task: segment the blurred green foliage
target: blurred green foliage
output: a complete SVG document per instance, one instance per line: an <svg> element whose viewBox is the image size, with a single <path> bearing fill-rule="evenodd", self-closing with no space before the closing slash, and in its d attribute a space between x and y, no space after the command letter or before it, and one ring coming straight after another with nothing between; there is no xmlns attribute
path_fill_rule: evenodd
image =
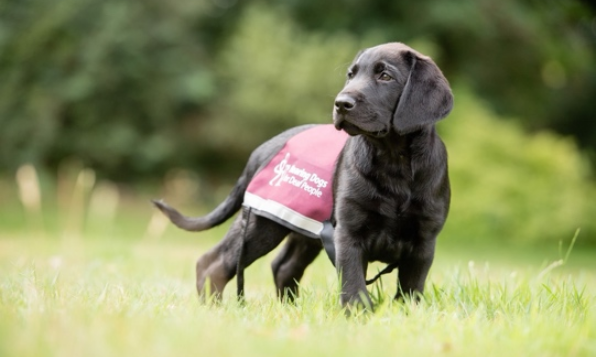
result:
<svg viewBox="0 0 596 357"><path fill-rule="evenodd" d="M213 79L207 54L193 35L193 27L202 6L185 1L162 2L158 1L132 2L81 0L62 0L54 2L30 0L26 1L5 1L0 4L0 119L0 166L11 169L26 161L55 167L66 157L79 157L88 164L117 179L153 173L177 156L179 131L177 126L186 107L200 107L214 95Z"/></svg>
<svg viewBox="0 0 596 357"><path fill-rule="evenodd" d="M517 123L503 120L494 114L467 90L458 88L456 97L457 105L448 119L438 127L449 151L450 174L452 183L452 206L444 235L452 239L481 242L487 240L511 243L525 243L570 241L577 228L581 229L580 243L596 243L596 201L596 188L591 180L591 169L587 158L579 152L572 138L559 136L549 132L525 134Z"/></svg>
<svg viewBox="0 0 596 357"><path fill-rule="evenodd" d="M301 32L285 14L268 11L263 7L249 8L238 25L237 30L221 53L216 66L217 76L221 81L220 85L225 95L219 98L198 133L199 140L219 152L236 153L239 162L246 162L246 148L252 148L289 127L306 123L330 123L335 94L341 87L345 79L345 70L360 46L351 37L314 35Z"/></svg>
<svg viewBox="0 0 596 357"><path fill-rule="evenodd" d="M7 174L26 162L54 171L65 159L74 158L97 171L100 178L129 182L159 177L175 166L198 172L200 178L225 176L229 182L238 175L250 151L264 140L295 124L330 122L333 98L343 85L345 69L359 49L387 41L401 41L433 57L450 80L456 92L455 112L440 127L449 150L454 194L453 207L445 234L453 238L528 241L571 239L576 228L583 228L580 241L596 243L596 232L593 176L588 159L596 145L596 124L593 100L596 96L596 20L593 9L579 1L486 0L397 2L348 0L335 3L308 0L279 2L268 0L191 2L187 0L128 2L113 0L7 0L0 2L0 171Z"/></svg>
<svg viewBox="0 0 596 357"><path fill-rule="evenodd" d="M596 128L592 99L596 94L596 18L591 8L578 1L522 1L468 0L457 2L422 0L415 3L347 0L335 4L311 0L277 2L270 0L192 2L187 0L130 2L86 0L4 0L0 5L0 169L11 172L25 161L54 168L66 157L76 157L106 176L123 181L161 174L170 166L227 171L221 160L231 163L233 172L257 143L281 129L304 122L328 122L332 99L341 86L344 69L359 48L398 39L432 55L453 83L466 83L498 112L518 118L526 128L551 128L575 136L584 147L595 146Z"/></svg>

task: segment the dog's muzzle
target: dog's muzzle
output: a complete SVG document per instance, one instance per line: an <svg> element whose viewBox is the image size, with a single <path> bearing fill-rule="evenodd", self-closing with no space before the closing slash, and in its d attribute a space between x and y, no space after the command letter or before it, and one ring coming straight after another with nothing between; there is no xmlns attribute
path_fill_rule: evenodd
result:
<svg viewBox="0 0 596 357"><path fill-rule="evenodd" d="M334 107L334 125L337 130L343 130L351 135L356 135L361 133L361 130L355 125L349 122L347 118L350 114L356 107L357 103L356 99L349 95L344 93L339 93L335 100Z"/></svg>

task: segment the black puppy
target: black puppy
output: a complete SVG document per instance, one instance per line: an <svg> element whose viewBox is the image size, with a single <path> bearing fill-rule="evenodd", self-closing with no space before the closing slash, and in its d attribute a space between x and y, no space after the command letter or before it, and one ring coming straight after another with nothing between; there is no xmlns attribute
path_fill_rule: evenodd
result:
<svg viewBox="0 0 596 357"><path fill-rule="evenodd" d="M333 119L336 129L346 131L350 136L337 160L333 184L334 204L331 220L335 227L336 266L341 279L341 301L343 305L354 303L370 306L371 302L366 289L366 273L368 262L381 261L398 268L398 291L395 298L423 292L425 280L433 260L436 238L443 226L448 212L450 197L446 150L433 125L449 113L453 105L453 97L447 80L431 59L400 43L389 43L361 51L349 68L345 86L336 98ZM290 297L297 294L297 284L307 267L316 257L322 248L320 241L308 237L300 230L294 231L267 218L257 215L243 214L238 216L222 241L199 259L196 266L198 294L204 294L206 278L210 281L209 291L218 295L235 275L240 262L242 268L275 248L287 235L287 242L272 264L278 294L291 293ZM232 192L223 203L205 217L187 218L161 201L154 202L177 226L186 230L201 231L224 222L242 207L244 194L251 179L268 163L290 138L312 126L303 126L288 130L263 144L254 151Z"/></svg>

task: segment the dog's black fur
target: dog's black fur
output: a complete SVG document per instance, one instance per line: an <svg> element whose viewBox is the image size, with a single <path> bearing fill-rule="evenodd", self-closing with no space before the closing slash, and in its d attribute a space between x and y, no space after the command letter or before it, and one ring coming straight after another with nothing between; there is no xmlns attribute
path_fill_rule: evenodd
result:
<svg viewBox="0 0 596 357"><path fill-rule="evenodd" d="M334 207L332 221L335 226L336 266L341 279L341 301L343 305L356 304L371 305L365 282L368 261L378 261L398 264L398 291L395 298L423 292L425 280L433 260L436 238L446 220L450 199L446 150L433 125L449 113L453 105L453 97L447 80L431 59L400 43L389 43L361 51L349 68L347 82L336 98L333 116L334 126L351 134L336 164L334 184ZM270 220L253 214L238 216L222 241L198 260L196 267L198 294L204 294L206 278L211 284L209 291L218 296L235 274L239 258L247 266L274 248L287 236L287 242L272 264L275 283L279 295L295 296L298 292L297 284L307 267L323 248L319 241L304 236ZM303 126L288 130L263 144L252 153L245 169L228 198L206 217L187 218L161 201L154 202L178 227L193 231L204 230L224 222L241 208L244 193L251 178L271 160L289 138L311 126Z"/></svg>

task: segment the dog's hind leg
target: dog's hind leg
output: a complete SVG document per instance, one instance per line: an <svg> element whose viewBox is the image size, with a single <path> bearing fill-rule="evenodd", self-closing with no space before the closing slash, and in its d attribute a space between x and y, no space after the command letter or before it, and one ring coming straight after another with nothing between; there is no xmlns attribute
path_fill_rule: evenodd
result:
<svg viewBox="0 0 596 357"><path fill-rule="evenodd" d="M196 264L196 286L199 297L212 296L216 298L220 298L226 285L234 276L236 272L236 265L241 247L242 231L242 216L237 216L223 239L213 248L199 258Z"/></svg>
<svg viewBox="0 0 596 357"><path fill-rule="evenodd" d="M245 232L242 220L244 216L238 215L223 239L213 248L202 256L196 263L196 284L198 293L200 297L210 294L216 298L220 298L227 283L235 276L240 255L243 254L242 264L247 267L257 259L274 249L283 239L289 233L288 229L266 218L251 214ZM210 285L205 286L208 280Z"/></svg>
<svg viewBox="0 0 596 357"><path fill-rule="evenodd" d="M302 277L306 268L315 260L322 248L320 240L307 237L296 233L291 233L282 249L272 263L273 274L278 296L282 299L287 299L291 301L298 296L298 283Z"/></svg>

